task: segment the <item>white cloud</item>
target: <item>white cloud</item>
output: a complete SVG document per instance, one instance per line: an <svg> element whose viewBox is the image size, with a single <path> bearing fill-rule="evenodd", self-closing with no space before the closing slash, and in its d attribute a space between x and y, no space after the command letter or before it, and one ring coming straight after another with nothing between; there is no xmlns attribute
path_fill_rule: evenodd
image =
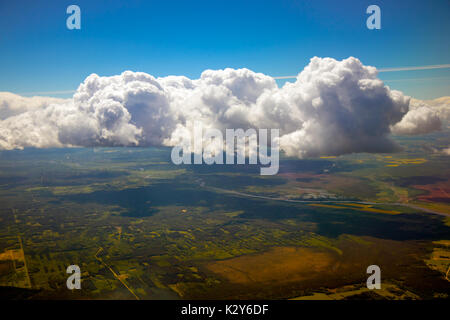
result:
<svg viewBox="0 0 450 320"><path fill-rule="evenodd" d="M424 100L424 101L413 99L411 100L411 104L410 109L414 109L424 105L429 107L435 111L443 123L450 123L450 98L448 95L447 97L443 97L432 100Z"/></svg>
<svg viewBox="0 0 450 320"><path fill-rule="evenodd" d="M44 108L52 103L64 103L68 99L63 99L47 97L37 96L29 97L25 97L15 94L8 92L0 92L0 120L31 110L42 108Z"/></svg>
<svg viewBox="0 0 450 320"><path fill-rule="evenodd" d="M145 73L127 71L113 77L102 77L92 74L80 85L72 99L59 101L51 98L31 107L32 103L8 103L5 113L0 113L0 149L22 148L27 146L42 147L81 146L174 145L193 130L191 123L200 122L204 128L217 128L223 131L227 128L280 128L280 146L289 155L300 157L341 154L355 152L387 152L395 149L395 145L389 138L390 130L408 111L409 99L400 92L388 88L377 77L377 70L373 67L364 66L358 59L352 57L341 61L315 57L297 77L296 82L286 84L280 89L272 77L246 69L205 70L198 80L180 76L157 78Z"/></svg>
<svg viewBox="0 0 450 320"><path fill-rule="evenodd" d="M413 135L424 134L432 132L441 129L441 121L437 113L431 108L427 106L421 106L421 107L412 109L405 115L399 123L395 124L392 128L392 133L398 135Z"/></svg>
<svg viewBox="0 0 450 320"><path fill-rule="evenodd" d="M387 137L390 132L389 126L399 121L408 109L409 98L404 96L400 92L392 90L384 86L383 82L377 78L376 68L363 66L358 59L350 58L340 61L329 58L313 58L310 63L297 77L296 83L287 83L273 94L267 94L261 97L256 107L260 111L256 113L262 125L277 125L283 130L280 139L280 146L289 155L301 157L324 155L335 155L354 152L386 152L394 150L397 146Z"/></svg>
<svg viewBox="0 0 450 320"><path fill-rule="evenodd" d="M436 99L424 101L415 99L411 99L408 113L403 117L401 121L391 127L393 133L399 135L412 135L425 134L439 130L450 122L450 97L444 97Z"/></svg>

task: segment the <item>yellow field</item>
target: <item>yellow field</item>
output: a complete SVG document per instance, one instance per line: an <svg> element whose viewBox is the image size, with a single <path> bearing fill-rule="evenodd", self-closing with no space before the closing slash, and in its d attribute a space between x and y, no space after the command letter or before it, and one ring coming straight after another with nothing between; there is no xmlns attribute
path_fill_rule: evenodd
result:
<svg viewBox="0 0 450 320"><path fill-rule="evenodd" d="M442 273L442 276L448 281L450 281L450 276L449 278L450 270L450 240L441 240L439 241L434 241L433 243L435 246L428 260L424 260L427 266Z"/></svg>
<svg viewBox="0 0 450 320"><path fill-rule="evenodd" d="M24 261L24 256L22 250L13 249L11 250L5 250L5 252L1 253L0 254L0 261L5 260L11 260Z"/></svg>
<svg viewBox="0 0 450 320"><path fill-rule="evenodd" d="M385 166L389 166L394 167L401 165L418 164L422 164L426 162L427 162L427 160L423 158L409 159L395 159L389 158L384 160L385 162L389 164Z"/></svg>
<svg viewBox="0 0 450 320"><path fill-rule="evenodd" d="M345 209L349 209L359 211L372 212L396 215L394 214L399 214L402 212L390 210L386 210L374 208L373 209L372 205L360 204L351 204L351 203L338 206L339 205L334 205L320 204L312 203L314 204L309 204L309 206L320 207L328 208Z"/></svg>
<svg viewBox="0 0 450 320"><path fill-rule="evenodd" d="M326 293L321 292L317 292L311 295L296 297L289 300L341 300L351 296L369 292L373 291L362 285L349 285L343 287L332 290L330 290ZM375 290L376 294L384 298L389 300L410 299L415 300L420 298L413 293L406 290L400 288L394 284L384 282L380 290Z"/></svg>

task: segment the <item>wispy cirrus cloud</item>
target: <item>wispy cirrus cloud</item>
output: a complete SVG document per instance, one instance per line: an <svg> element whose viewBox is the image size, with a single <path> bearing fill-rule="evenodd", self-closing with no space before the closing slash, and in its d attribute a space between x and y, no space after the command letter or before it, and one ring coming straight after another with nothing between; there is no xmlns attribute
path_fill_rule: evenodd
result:
<svg viewBox="0 0 450 320"><path fill-rule="evenodd" d="M450 64L441 64L439 65L417 66L405 67L399 67L385 68L381 68L377 70L380 72L387 72L406 71L422 70L439 69L443 69L450 68Z"/></svg>
<svg viewBox="0 0 450 320"><path fill-rule="evenodd" d="M450 80L450 77L424 77L420 78L412 78L394 79L385 79L382 81L387 82L396 82L413 81L423 81L438 80L442 81L443 80Z"/></svg>
<svg viewBox="0 0 450 320"><path fill-rule="evenodd" d="M401 67L381 68L377 69L379 73L380 72L391 72L408 71L421 70L442 69L450 68L450 64L440 64L438 65L419 66ZM298 77L296 76L274 76L276 77L272 77L277 80L288 79L292 79Z"/></svg>

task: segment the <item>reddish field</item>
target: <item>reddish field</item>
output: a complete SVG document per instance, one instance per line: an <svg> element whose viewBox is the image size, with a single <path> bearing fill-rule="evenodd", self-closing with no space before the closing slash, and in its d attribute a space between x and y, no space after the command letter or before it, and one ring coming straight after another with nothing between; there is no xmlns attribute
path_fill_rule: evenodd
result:
<svg viewBox="0 0 450 320"><path fill-rule="evenodd" d="M450 181L444 181L446 182L441 182L433 184L425 185L414 185L413 187L417 189L427 191L427 194L418 196L417 199L421 201L432 202L439 202L450 203Z"/></svg>

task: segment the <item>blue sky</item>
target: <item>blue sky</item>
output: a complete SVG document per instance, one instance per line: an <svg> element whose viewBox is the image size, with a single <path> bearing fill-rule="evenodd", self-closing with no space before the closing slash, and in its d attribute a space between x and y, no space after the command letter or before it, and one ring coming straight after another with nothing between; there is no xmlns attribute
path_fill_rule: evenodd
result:
<svg viewBox="0 0 450 320"><path fill-rule="evenodd" d="M71 96L66 90L75 90L88 74L111 75L118 74L125 70L144 71L155 76L182 75L196 79L204 69L237 68L244 67L273 76L295 75L305 67L313 56L341 59L351 56L357 57L365 64L382 68L450 64L450 0L418 1L363 1L327 1L323 0L307 1L284 0L272 1L217 0L199 1L80 1L0 1L0 91L9 91L26 95L39 94L58 96ZM427 99L450 95L450 68L442 69L381 73L380 77L390 86L418 98ZM76 3L81 9L81 30L67 30L66 25L66 7ZM372 3L381 7L381 30L367 30L366 25L366 9Z"/></svg>

